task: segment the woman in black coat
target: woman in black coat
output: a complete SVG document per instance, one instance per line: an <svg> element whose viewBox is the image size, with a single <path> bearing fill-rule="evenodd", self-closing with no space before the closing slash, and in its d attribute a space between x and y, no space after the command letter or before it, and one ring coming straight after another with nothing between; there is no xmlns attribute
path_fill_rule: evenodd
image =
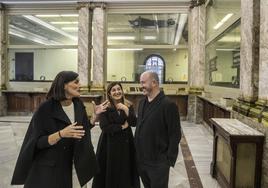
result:
<svg viewBox="0 0 268 188"><path fill-rule="evenodd" d="M95 176L93 180L93 184L92 188L136 188L140 187L140 184L137 171L136 164L135 155L135 151L132 132L131 127L136 125L136 118L135 113L133 108L128 101L124 99L123 90L121 84L116 82L110 83L107 88L107 95L110 105L104 113L100 114L100 125L102 132L100 136L96 154L99 164L100 168L100 172Z"/></svg>
<svg viewBox="0 0 268 188"><path fill-rule="evenodd" d="M61 71L55 78L47 95L47 99L38 109L34 114L31 121L24 139L16 165L11 184L13 185L24 184L24 188L72 188L72 165L74 164L79 182L82 187L85 184L96 174L98 167L91 140L90 127L85 108L82 102L78 97L80 96L79 91L80 84L78 78L78 74L71 71ZM105 111L106 102L96 108L96 114Z"/></svg>

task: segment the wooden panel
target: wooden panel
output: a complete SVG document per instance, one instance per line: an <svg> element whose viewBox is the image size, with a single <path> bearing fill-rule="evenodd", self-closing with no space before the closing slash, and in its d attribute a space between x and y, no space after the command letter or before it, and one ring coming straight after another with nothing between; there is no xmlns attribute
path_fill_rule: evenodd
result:
<svg viewBox="0 0 268 188"><path fill-rule="evenodd" d="M42 102L43 103L46 99L46 93L34 93L20 92L22 93L17 92L11 93L13 92L8 92L6 93L5 93L7 97L7 103L8 107L7 111L11 113L21 113L19 112L30 113L35 112ZM81 99L85 104L90 103L94 100L96 104L100 104L102 97L98 95L94 96L95 95L89 96L91 95L87 96L81 96Z"/></svg>
<svg viewBox="0 0 268 188"><path fill-rule="evenodd" d="M201 99L203 102L203 111L204 109L203 115L203 119L208 125L212 126L211 122L210 121L211 118L230 118L230 112L224 109L219 107L220 106L217 106L210 102L201 98Z"/></svg>
<svg viewBox="0 0 268 188"><path fill-rule="evenodd" d="M186 95L168 95L169 98L178 106L180 115L182 117L186 117L187 115L188 100L188 96ZM137 95L131 94L125 94L126 98L126 99L130 100L133 104L136 113L137 113L139 101L143 98L144 98L144 95L140 94L135 94Z"/></svg>
<svg viewBox="0 0 268 188"><path fill-rule="evenodd" d="M8 113L9 112L31 112L32 107L31 102L31 96L29 94L23 93L9 93L7 96Z"/></svg>

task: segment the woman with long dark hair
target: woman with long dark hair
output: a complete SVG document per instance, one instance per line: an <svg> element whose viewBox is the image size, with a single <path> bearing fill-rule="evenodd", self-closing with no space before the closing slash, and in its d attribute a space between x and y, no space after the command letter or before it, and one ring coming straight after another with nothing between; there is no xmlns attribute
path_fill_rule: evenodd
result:
<svg viewBox="0 0 268 188"><path fill-rule="evenodd" d="M72 188L72 167L74 163L78 179L81 186L85 185L98 171L98 167L91 140L90 129L90 124L88 120L85 108L82 102L79 98L80 94L79 91L80 85L77 73L70 71L61 71L55 78L47 95L47 100L37 109L32 118L23 142L14 172L11 184L24 184L24 188ZM95 113L99 114L105 111L108 103L103 103L95 108Z"/></svg>
<svg viewBox="0 0 268 188"><path fill-rule="evenodd" d="M130 102L125 99L122 86L119 82L113 82L108 85L107 90L107 97L110 103L109 107L108 107L106 112L100 114L100 126L102 130L97 149L97 158L100 168L100 172L95 176L93 180L93 184L92 188L136 188L140 187L138 175L136 167L135 151L132 132L131 127L136 125L136 118L135 113L133 107Z"/></svg>

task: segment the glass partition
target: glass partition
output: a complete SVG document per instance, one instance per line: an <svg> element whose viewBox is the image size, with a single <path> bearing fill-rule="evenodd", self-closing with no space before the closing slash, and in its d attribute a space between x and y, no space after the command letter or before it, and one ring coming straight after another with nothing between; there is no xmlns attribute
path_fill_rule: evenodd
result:
<svg viewBox="0 0 268 188"><path fill-rule="evenodd" d="M188 15L183 13L160 13L124 14L110 13L107 17L108 24L107 31L107 81L139 82L139 75L146 70L154 70L158 73L162 83L173 83L179 82L186 83L188 79L188 52L187 48L188 38L188 34L187 23Z"/></svg>
<svg viewBox="0 0 268 188"><path fill-rule="evenodd" d="M206 47L206 66L208 78L207 78L209 86L210 85L239 88L239 81L240 75L240 21L231 26L230 28L209 44Z"/></svg>
<svg viewBox="0 0 268 188"><path fill-rule="evenodd" d="M230 23L235 17L239 17L240 12L241 8L241 0L209 0L208 6L206 8L207 19L206 20L206 39L210 39L216 35L218 35L218 32L221 32L224 27Z"/></svg>
<svg viewBox="0 0 268 188"><path fill-rule="evenodd" d="M107 68L107 81L116 81L135 82L139 82L139 77L141 73L147 70L151 70L155 71L159 73L160 81L162 83L186 83L188 79L188 49L179 49L175 50L171 49L143 49L141 50L108 50L107 59L108 59Z"/></svg>
<svg viewBox="0 0 268 188"><path fill-rule="evenodd" d="M240 76L240 20L241 0L208 0L206 8L206 84L217 86L230 87L235 88L239 88Z"/></svg>
<svg viewBox="0 0 268 188"><path fill-rule="evenodd" d="M58 14L56 10L55 12L35 14L13 15L9 15L8 20L9 25L8 29L9 39L8 47L9 63L9 77L10 81L51 81L59 71L66 70L70 70L77 71L77 49L78 13L69 12Z"/></svg>

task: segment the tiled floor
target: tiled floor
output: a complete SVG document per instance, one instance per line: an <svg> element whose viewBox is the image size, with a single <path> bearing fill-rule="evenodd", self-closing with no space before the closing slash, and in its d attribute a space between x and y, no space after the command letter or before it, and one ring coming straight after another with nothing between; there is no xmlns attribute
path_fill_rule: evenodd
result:
<svg viewBox="0 0 268 188"><path fill-rule="evenodd" d="M10 182L14 167L16 159L26 131L29 122L31 117L15 117L10 116L8 117L0 117L0 184L0 188L8 188L10 187L19 188L23 186L10 186ZM204 188L216 188L220 187L214 179L210 177L209 170L212 153L212 135L201 125L194 124L183 121L182 123L182 127L184 134L189 146L194 161L201 180ZM190 186L185 166L183 157L180 148L180 151L175 167L170 170L170 175L169 188L189 188ZM92 140L95 147L96 148L100 131L99 127L94 127L92 130ZM74 180L74 188L79 188L77 181ZM91 182L88 182L87 188L91 188Z"/></svg>

